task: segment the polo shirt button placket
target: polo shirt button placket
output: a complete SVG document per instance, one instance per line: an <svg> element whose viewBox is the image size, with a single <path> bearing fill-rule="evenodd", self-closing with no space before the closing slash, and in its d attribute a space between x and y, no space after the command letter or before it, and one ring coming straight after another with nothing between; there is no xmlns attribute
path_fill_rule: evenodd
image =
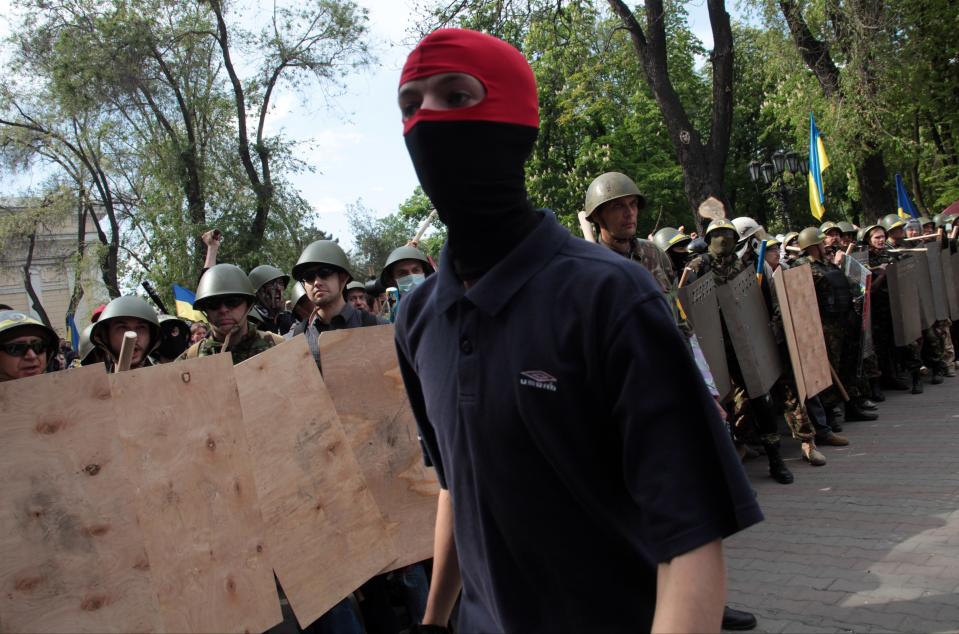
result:
<svg viewBox="0 0 959 634"><path fill-rule="evenodd" d="M463 336L460 341L460 348L463 353L467 355L472 354L473 350L473 346L469 338L465 336Z"/></svg>

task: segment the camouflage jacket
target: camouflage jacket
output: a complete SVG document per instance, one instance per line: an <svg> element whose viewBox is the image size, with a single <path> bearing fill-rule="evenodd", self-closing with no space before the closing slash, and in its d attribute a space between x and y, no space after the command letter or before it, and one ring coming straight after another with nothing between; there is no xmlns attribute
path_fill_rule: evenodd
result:
<svg viewBox="0 0 959 634"><path fill-rule="evenodd" d="M746 264L738 257L734 253L720 258L708 253L699 256L694 259L688 264L688 268L694 273L696 278L700 277L710 272L714 274L716 283L721 285L733 279L742 272L746 268Z"/></svg>
<svg viewBox="0 0 959 634"><path fill-rule="evenodd" d="M637 262L650 272L665 294L670 295L673 291L675 275L669 257L664 253L651 241L633 238L630 243L629 251L620 255ZM618 253L615 249L600 238L600 244Z"/></svg>
<svg viewBox="0 0 959 634"><path fill-rule="evenodd" d="M235 342L231 342L230 351L234 365L246 360L285 341L283 337L275 334L254 329L251 327L248 331L246 336ZM223 344L209 337L189 347L177 360L181 360L218 354Z"/></svg>

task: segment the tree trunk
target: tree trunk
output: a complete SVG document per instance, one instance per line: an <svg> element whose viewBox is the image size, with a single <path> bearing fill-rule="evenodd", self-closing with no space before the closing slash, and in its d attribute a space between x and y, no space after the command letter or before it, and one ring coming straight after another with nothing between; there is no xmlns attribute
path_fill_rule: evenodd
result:
<svg viewBox="0 0 959 634"><path fill-rule="evenodd" d="M78 194L78 221L77 252L75 259L74 286L68 306L67 314L75 314L78 306L84 294L84 289L82 283L83 260L85 253L85 226L88 210L88 203L85 190L81 188ZM88 212L92 213L92 209Z"/></svg>
<svg viewBox="0 0 959 634"><path fill-rule="evenodd" d="M862 163L857 167L856 172L864 218L871 219L878 219L887 214L896 212L896 203L889 185L889 179L882 152L877 150L865 157Z"/></svg>
<svg viewBox="0 0 959 634"><path fill-rule="evenodd" d="M43 323L48 327L53 328L49 318L33 286L31 276L31 271L36 241L37 228L35 227L29 238L27 255L23 270L23 275L24 285L31 302L32 309L37 313Z"/></svg>

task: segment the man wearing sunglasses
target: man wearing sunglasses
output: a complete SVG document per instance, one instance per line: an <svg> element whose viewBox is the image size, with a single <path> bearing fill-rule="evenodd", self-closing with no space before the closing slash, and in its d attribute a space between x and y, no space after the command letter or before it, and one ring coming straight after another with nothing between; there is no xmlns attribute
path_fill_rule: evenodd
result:
<svg viewBox="0 0 959 634"><path fill-rule="evenodd" d="M320 367L319 345L318 341L320 333L331 330L379 325L387 322L346 302L344 292L351 279L348 260L345 253L339 245L329 240L317 240L305 248L293 269L293 277L302 284L314 308L310 316L296 324L285 337L290 338L304 333L316 363Z"/></svg>
<svg viewBox="0 0 959 634"><path fill-rule="evenodd" d="M135 332L137 336L131 360L130 370L152 365L149 355L160 345L159 323L156 311L142 298L132 295L115 298L102 311L91 332L91 339L95 345L103 351L108 370L112 371L119 358L125 332Z"/></svg>
<svg viewBox="0 0 959 634"><path fill-rule="evenodd" d="M246 274L237 266L230 264L218 264L206 270L199 282L193 308L204 312L212 328L212 336L195 343L178 358L185 359L212 355L225 351L230 351L234 365L285 341L280 335L255 329L246 317L256 299L256 293Z"/></svg>
<svg viewBox="0 0 959 634"><path fill-rule="evenodd" d="M18 379L41 374L45 371L50 355L55 353L59 340L57 334L47 326L23 313L11 310L0 310L0 382Z"/></svg>

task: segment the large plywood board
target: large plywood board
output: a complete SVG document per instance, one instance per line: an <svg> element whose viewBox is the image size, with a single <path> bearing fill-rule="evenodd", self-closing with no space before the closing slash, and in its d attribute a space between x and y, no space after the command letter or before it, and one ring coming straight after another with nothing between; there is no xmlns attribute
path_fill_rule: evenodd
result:
<svg viewBox="0 0 959 634"><path fill-rule="evenodd" d="M757 398L767 393L782 373L782 365L776 343L770 326L768 312L754 272L747 268L735 278L717 287L717 294L722 316L725 321L745 383L745 389L751 398Z"/></svg>
<svg viewBox="0 0 959 634"><path fill-rule="evenodd" d="M230 355L216 355L111 375L113 398L126 460L138 485L137 506L165 630L173 632L261 632L283 621L268 556L247 443L241 423L242 413Z"/></svg>
<svg viewBox="0 0 959 634"><path fill-rule="evenodd" d="M917 281L918 264L915 259L906 258L897 262L890 263L886 269L889 290L890 306L893 325L894 342L896 346L903 346L918 340L921 335L920 302Z"/></svg>
<svg viewBox="0 0 959 634"><path fill-rule="evenodd" d="M401 377L395 350L393 325L327 331L319 337L324 379L352 448L379 508L387 520L400 558L390 566L396 568L431 557L438 485L435 471L425 466L416 426Z"/></svg>
<svg viewBox="0 0 959 634"><path fill-rule="evenodd" d="M159 609L149 574L150 566L136 519L135 494L123 457L110 397L109 381L101 365L0 383L0 570L0 632L145 632L161 630Z"/></svg>
<svg viewBox="0 0 959 634"><path fill-rule="evenodd" d="M788 269L778 268L774 275L774 286L782 316L785 336L793 373L798 389L800 402L805 402L806 398L817 395L832 384L832 380L814 283L809 264Z"/></svg>
<svg viewBox="0 0 959 634"><path fill-rule="evenodd" d="M711 272L678 290L678 299L696 335L718 391L720 400L724 400L730 392L731 388L718 302L714 275Z"/></svg>
<svg viewBox="0 0 959 634"><path fill-rule="evenodd" d="M355 589L395 560L397 556L385 522L367 485L304 337L298 337L249 359L234 368L242 408L246 437L252 450L257 491L264 519L269 558L302 629L308 626Z"/></svg>

